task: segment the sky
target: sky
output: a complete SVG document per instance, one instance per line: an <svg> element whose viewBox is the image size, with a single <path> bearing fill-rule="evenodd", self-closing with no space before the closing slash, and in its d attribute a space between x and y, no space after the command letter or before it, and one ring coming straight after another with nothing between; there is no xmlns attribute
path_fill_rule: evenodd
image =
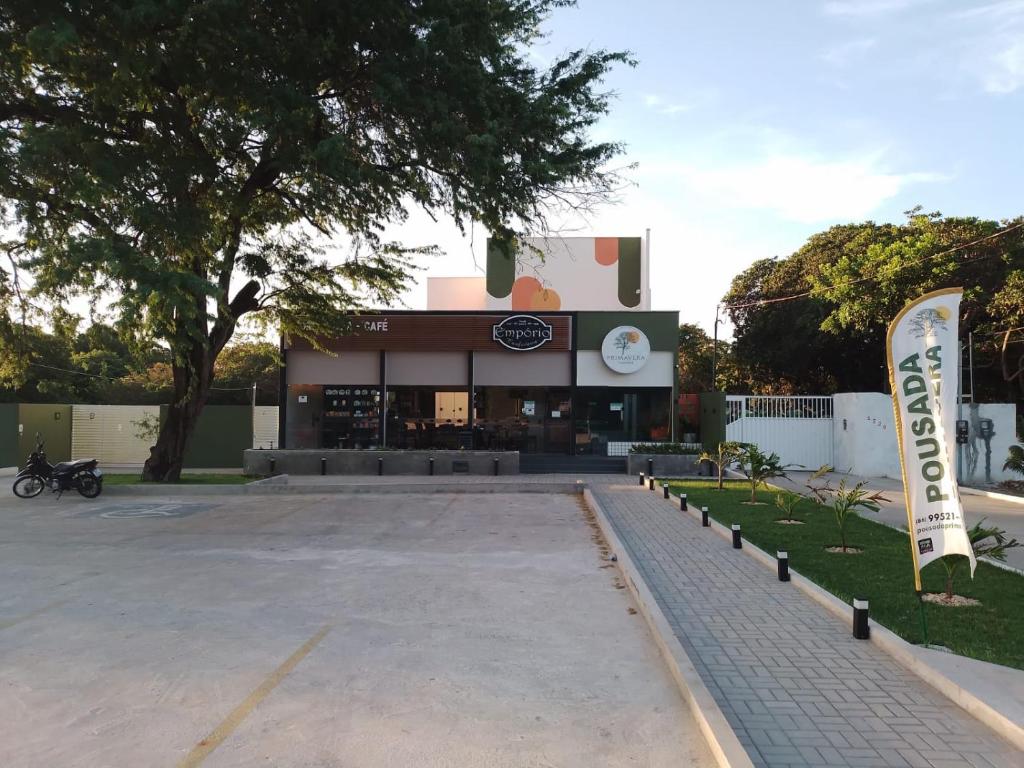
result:
<svg viewBox="0 0 1024 768"><path fill-rule="evenodd" d="M540 66L575 48L627 50L639 61L635 68L620 67L605 80L606 88L616 94L609 113L594 130L593 139L621 141L628 145L620 165L637 164L620 204L600 209L587 221L564 221L567 234L640 237L650 227L652 309L680 311L680 320L712 329L716 307L733 277L757 259L789 255L814 233L838 223L867 220L899 222L914 205L945 214L1001 219L1024 214L1024 0L809 0L709 2L705 0L581 0L576 8L556 10L545 27L547 37L529 52ZM480 274L486 232L479 228L464 238L453 225L416 214L388 233L410 245L437 244L445 255L423 262L418 285L403 297L408 308L426 308L426 277Z"/></svg>

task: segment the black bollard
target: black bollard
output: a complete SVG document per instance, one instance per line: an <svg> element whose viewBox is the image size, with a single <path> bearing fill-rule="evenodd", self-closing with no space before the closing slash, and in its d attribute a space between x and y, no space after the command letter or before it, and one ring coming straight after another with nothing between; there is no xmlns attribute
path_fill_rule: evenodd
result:
<svg viewBox="0 0 1024 768"><path fill-rule="evenodd" d="M680 510L684 512L688 511L687 494L681 492L680 497Z"/></svg>
<svg viewBox="0 0 1024 768"><path fill-rule="evenodd" d="M742 549L741 528L740 524L732 524L731 528L732 530L732 540L734 549Z"/></svg>
<svg viewBox="0 0 1024 768"><path fill-rule="evenodd" d="M701 513L702 527L710 527L708 508L707 506L701 506Z"/></svg>
<svg viewBox="0 0 1024 768"><path fill-rule="evenodd" d="M869 601L865 598L855 598L853 601L853 637L856 639L866 640L870 638L869 615Z"/></svg>
<svg viewBox="0 0 1024 768"><path fill-rule="evenodd" d="M640 471L639 476L639 486L642 487L645 485L645 473Z"/></svg>
<svg viewBox="0 0 1024 768"><path fill-rule="evenodd" d="M321 456L320 465L320 475L326 475L327 458Z"/></svg>
<svg viewBox="0 0 1024 768"><path fill-rule="evenodd" d="M378 476L382 476L384 472L384 459L380 456L377 461L378 463Z"/></svg>
<svg viewBox="0 0 1024 768"><path fill-rule="evenodd" d="M429 475L434 475L435 464L435 460L432 456L429 459Z"/></svg>
<svg viewBox="0 0 1024 768"><path fill-rule="evenodd" d="M493 462L493 473L495 476L499 475L499 459L494 457Z"/></svg>
<svg viewBox="0 0 1024 768"><path fill-rule="evenodd" d="M778 579L781 582L790 582L788 551L777 551Z"/></svg>
<svg viewBox="0 0 1024 768"><path fill-rule="evenodd" d="M269 461L269 465L270 469L269 468L270 475L275 475L276 460L274 457L270 457Z"/></svg>
<svg viewBox="0 0 1024 768"><path fill-rule="evenodd" d="M655 488L655 479L652 475L648 478L649 484L649 488L652 492Z"/></svg>
<svg viewBox="0 0 1024 768"><path fill-rule="evenodd" d="M663 490L663 498L667 500L668 498L669 500L669 485L667 482L662 484Z"/></svg>
<svg viewBox="0 0 1024 768"><path fill-rule="evenodd" d="M647 463L647 474L652 477L654 473L654 468L653 466L654 462L653 458L648 458Z"/></svg>

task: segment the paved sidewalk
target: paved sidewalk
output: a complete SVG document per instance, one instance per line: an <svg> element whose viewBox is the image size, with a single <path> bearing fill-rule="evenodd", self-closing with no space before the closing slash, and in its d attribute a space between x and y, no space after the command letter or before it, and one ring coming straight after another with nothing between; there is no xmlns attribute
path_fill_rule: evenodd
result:
<svg viewBox="0 0 1024 768"><path fill-rule="evenodd" d="M791 585L780 583L757 561L732 549L729 542L679 512L676 506L624 479L595 481L590 486L697 669L756 765L777 768L788 766L873 766L910 768L1021 768L1024 758L1020 752L868 642L853 640L850 629Z"/></svg>

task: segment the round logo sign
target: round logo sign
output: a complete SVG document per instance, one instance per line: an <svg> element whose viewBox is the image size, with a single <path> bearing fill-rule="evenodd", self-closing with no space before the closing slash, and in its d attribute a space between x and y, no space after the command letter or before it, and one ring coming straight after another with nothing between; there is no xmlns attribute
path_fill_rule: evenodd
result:
<svg viewBox="0 0 1024 768"><path fill-rule="evenodd" d="M492 327L492 339L510 350L519 351L527 351L535 349L552 340L553 336L553 327L536 317L527 315L516 315L507 317Z"/></svg>
<svg viewBox="0 0 1024 768"><path fill-rule="evenodd" d="M620 326L611 330L604 339L601 351L604 362L610 369L618 373L627 374L633 373L641 369L646 363L650 354L650 341L644 332L634 326Z"/></svg>

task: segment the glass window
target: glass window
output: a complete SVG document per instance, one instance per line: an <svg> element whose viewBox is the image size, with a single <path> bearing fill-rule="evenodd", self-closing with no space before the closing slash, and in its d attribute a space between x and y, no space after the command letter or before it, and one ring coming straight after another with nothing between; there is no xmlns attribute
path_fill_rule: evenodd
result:
<svg viewBox="0 0 1024 768"><path fill-rule="evenodd" d="M657 442L670 440L669 418L671 390L667 388L656 388L629 390L609 388L580 388L577 392L575 407L575 437L576 453L606 455L608 442Z"/></svg>
<svg viewBox="0 0 1024 768"><path fill-rule="evenodd" d="M444 449L453 450L470 447L469 416L469 396L467 391L452 391L418 387L396 387L387 391L386 442L387 447L407 449Z"/></svg>
<svg viewBox="0 0 1024 768"><path fill-rule="evenodd" d="M331 385L323 387L323 399L320 423L320 448L376 448L379 443L380 389L376 387L360 386Z"/></svg>

